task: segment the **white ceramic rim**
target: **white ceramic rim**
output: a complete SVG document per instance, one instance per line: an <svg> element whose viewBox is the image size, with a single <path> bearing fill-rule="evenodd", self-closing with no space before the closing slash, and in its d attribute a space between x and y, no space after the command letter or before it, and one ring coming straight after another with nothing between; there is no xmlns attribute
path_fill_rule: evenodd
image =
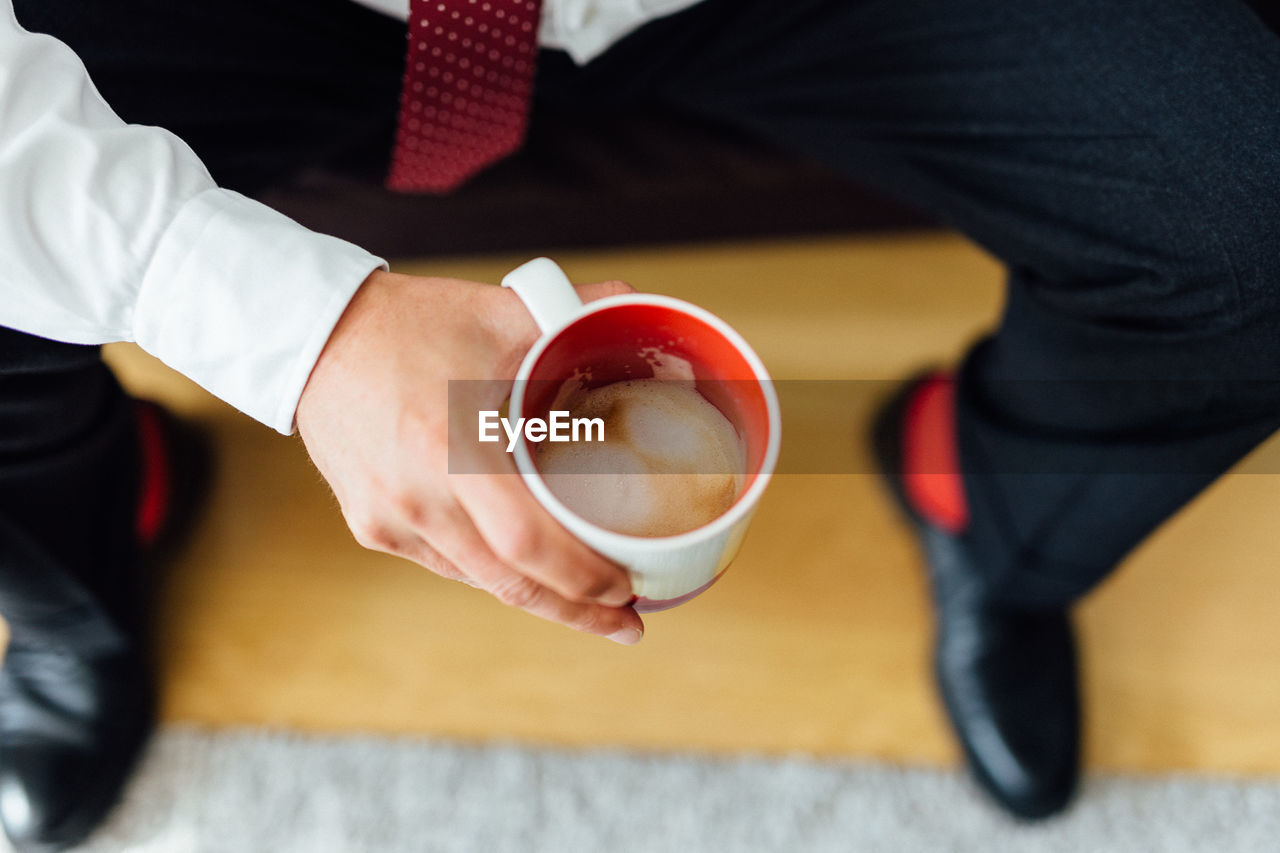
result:
<svg viewBox="0 0 1280 853"><path fill-rule="evenodd" d="M770 434L760 466L753 483L726 512L701 527L670 536L647 537L621 533L598 526L569 509L549 489L536 469L522 431L515 449L516 465L527 485L540 502L591 530L600 548L617 547L631 549L642 543L652 543L653 548L676 549L710 539L726 532L750 514L758 502L774 471L780 450L780 410L773 382L759 357L741 335L720 318L703 308L673 297L657 294L639 293L607 297L584 304L583 308L551 331L544 332L526 355L518 371L508 411L522 417L524 385L537 361L555 339L569 326L592 314L617 306L630 305L651 305L673 309L692 316L718 331L741 353L760 383L765 400Z"/></svg>

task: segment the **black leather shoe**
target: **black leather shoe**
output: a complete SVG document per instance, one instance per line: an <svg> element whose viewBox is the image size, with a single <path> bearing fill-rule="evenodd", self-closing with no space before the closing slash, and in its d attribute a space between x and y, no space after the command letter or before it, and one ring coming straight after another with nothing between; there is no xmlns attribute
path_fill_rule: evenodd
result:
<svg viewBox="0 0 1280 853"><path fill-rule="evenodd" d="M69 608L68 613L80 634L80 640L50 629L38 639L17 633L11 639L0 668L0 824L19 853L51 853L81 842L104 818L118 798L153 725L154 694L147 640L149 628L139 613L108 612L134 608L123 595L113 606ZM143 470L137 530L139 553L148 556L155 547L172 546L192 519L209 470L207 445L204 438L152 404L137 404ZM93 652L85 652L85 635L97 636ZM137 565L123 574L137 581Z"/></svg>
<svg viewBox="0 0 1280 853"><path fill-rule="evenodd" d="M935 675L946 712L977 782L1009 813L1023 819L1043 818L1064 810L1078 784L1080 721L1075 644L1066 609L1016 609L992 603L979 586L980 574L963 533L954 535L927 521L911 504L902 480L902 427L906 405L922 380L910 381L877 416L874 428L874 450L881 474L919 539L931 581L936 616Z"/></svg>
<svg viewBox="0 0 1280 853"><path fill-rule="evenodd" d="M114 803L152 726L152 689L136 649L87 661L64 650L14 643L8 648L0 674L0 814L6 834L17 851L47 853L81 842L100 822Z"/></svg>

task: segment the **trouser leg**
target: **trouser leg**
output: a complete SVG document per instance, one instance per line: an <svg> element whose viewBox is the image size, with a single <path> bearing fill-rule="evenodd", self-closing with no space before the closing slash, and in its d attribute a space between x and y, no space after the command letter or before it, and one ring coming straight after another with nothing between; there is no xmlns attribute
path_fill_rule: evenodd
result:
<svg viewBox="0 0 1280 853"><path fill-rule="evenodd" d="M58 343L0 328L0 612L8 622L13 640L69 648L86 657L123 650L137 628L133 518L138 472L133 414L128 400L99 357L98 348Z"/></svg>
<svg viewBox="0 0 1280 853"><path fill-rule="evenodd" d="M18 21L26 28L58 37L76 51L105 100L125 121L167 128L193 148L221 186L253 195L319 166L381 182L394 137L406 41L405 24L347 0L221 0L209 4L164 0L14 0Z"/></svg>
<svg viewBox="0 0 1280 853"><path fill-rule="evenodd" d="M1112 3L1089 0L952 0L918 3L818 0L785 3L713 1L653 25L580 72L554 60L543 69L565 96L602 104L611 90L672 105L775 140L941 217L1003 259L1010 269L1008 305L997 329L971 352L960 375L958 429L975 546L992 596L1019 603L1062 604L1089 590L1148 532L1280 425L1280 220L1280 42L1243 3L1212 0Z"/></svg>

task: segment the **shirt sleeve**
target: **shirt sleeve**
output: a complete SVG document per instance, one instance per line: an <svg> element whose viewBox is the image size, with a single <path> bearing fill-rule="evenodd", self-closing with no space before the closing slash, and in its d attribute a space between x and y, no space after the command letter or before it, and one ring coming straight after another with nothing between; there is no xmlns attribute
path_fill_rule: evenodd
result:
<svg viewBox="0 0 1280 853"><path fill-rule="evenodd" d="M196 155L176 136L160 128L126 124L104 103L77 56L58 40L21 29L9 0L0 2L0 325L59 341L89 344L131 340L238 409L284 433L292 432L297 403L315 361L355 289L385 261L347 242L309 230L260 203L216 186Z"/></svg>

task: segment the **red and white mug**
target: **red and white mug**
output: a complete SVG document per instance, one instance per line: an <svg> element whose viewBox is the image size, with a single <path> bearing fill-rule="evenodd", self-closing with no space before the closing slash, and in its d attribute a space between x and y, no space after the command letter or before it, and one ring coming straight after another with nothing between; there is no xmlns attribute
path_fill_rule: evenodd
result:
<svg viewBox="0 0 1280 853"><path fill-rule="evenodd" d="M776 466L780 445L780 413L776 392L763 363L742 337L718 317L695 305L667 296L640 293L614 296L583 304L562 270L551 259L537 258L510 272L501 282L521 298L542 332L520 366L510 397L509 418L547 418L558 388L575 377L589 376L591 386L652 376L655 357L690 367L695 388L731 422L744 446L746 469L739 497L723 514L695 529L669 536L646 537L623 534L595 525L570 510L554 495L537 471L531 450L522 434L513 448L517 467L534 496L560 523L593 549L628 569L640 612L663 610L692 599L714 583L736 555L753 514Z"/></svg>

